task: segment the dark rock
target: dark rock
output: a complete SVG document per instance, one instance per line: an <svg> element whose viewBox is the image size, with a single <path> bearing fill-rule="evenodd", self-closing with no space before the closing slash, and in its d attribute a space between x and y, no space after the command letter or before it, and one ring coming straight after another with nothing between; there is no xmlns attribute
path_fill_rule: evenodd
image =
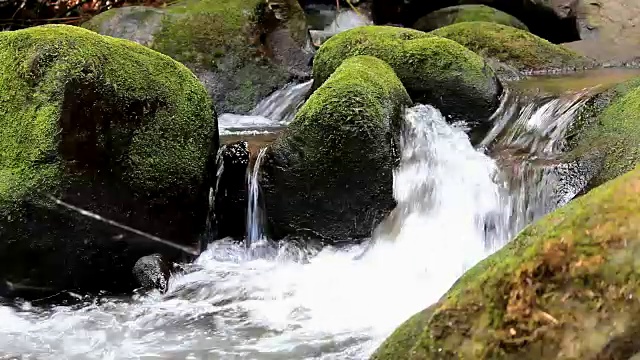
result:
<svg viewBox="0 0 640 360"><path fill-rule="evenodd" d="M250 156L247 141L238 141L233 143L223 145L219 151L218 160L218 174L215 195L214 211L215 221L217 225L217 238L231 237L235 239L241 239L245 236L246 226L247 196L247 172Z"/></svg>
<svg viewBox="0 0 640 360"><path fill-rule="evenodd" d="M520 20L508 14L484 5L462 5L458 6L454 6L441 9L428 14L418 20L411 28L427 32L449 25L462 22L471 22L476 21L493 22L504 25L511 26L524 30L529 30Z"/></svg>
<svg viewBox="0 0 640 360"><path fill-rule="evenodd" d="M166 261L165 261L160 253L141 257L135 264L133 268L133 274L140 286L145 290L156 289L163 293L167 291L169 276L170 278L170 268Z"/></svg>

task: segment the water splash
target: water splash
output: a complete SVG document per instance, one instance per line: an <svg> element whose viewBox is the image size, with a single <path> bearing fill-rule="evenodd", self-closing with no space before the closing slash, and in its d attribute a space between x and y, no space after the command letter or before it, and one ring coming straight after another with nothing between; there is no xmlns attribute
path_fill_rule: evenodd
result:
<svg viewBox="0 0 640 360"><path fill-rule="evenodd" d="M259 175L260 167L267 149L267 147L260 149L254 164L252 171L247 173L248 204L247 209L247 222L246 220L247 233L245 241L245 246L249 249L260 241L264 239L263 227L264 219L262 207L259 202L260 198L260 194Z"/></svg>

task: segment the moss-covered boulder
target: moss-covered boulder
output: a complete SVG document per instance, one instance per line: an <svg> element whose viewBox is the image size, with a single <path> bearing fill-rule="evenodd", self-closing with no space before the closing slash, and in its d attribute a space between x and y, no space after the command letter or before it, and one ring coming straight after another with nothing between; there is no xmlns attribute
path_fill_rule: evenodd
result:
<svg viewBox="0 0 640 360"><path fill-rule="evenodd" d="M127 290L133 283L131 270L137 258L157 251L175 259L180 252L151 239L168 239L186 246L194 246L205 224L209 183L207 165L211 158L211 149L217 149L217 122L210 99L199 81L187 68L168 57L132 42L103 36L81 28L63 25L38 27L12 32L0 32L0 185L0 279L53 288L79 288L85 290Z"/></svg>
<svg viewBox="0 0 640 360"><path fill-rule="evenodd" d="M479 22L467 22L454 24L432 31L431 34L450 39L455 41L486 58L494 59L522 71L583 68L591 65L591 61L560 45L553 44L526 31L509 26L494 23L478 21Z"/></svg>
<svg viewBox="0 0 640 360"><path fill-rule="evenodd" d="M293 77L308 77L311 53L307 51L307 30L304 12L296 0L183 0L162 9L155 9L139 6L112 9L93 18L82 26L102 34L132 40L165 54L186 65L199 77L213 98L219 113L229 112L240 114L248 114L260 100L289 81Z"/></svg>
<svg viewBox="0 0 640 360"><path fill-rule="evenodd" d="M368 56L357 56L344 61L325 83L315 91L299 111L287 130L268 150L262 169L262 186L267 217L273 237L280 238L288 235L301 236L307 235L331 242L368 237L372 229L395 205L392 195L393 170L397 161L398 141L403 107L412 104L409 96L390 66L381 60Z"/></svg>
<svg viewBox="0 0 640 360"><path fill-rule="evenodd" d="M513 16L506 13L485 5L462 5L458 6L454 6L441 9L428 14L418 20L411 28L427 32L456 23L481 21L486 22L492 22L517 28L528 31L526 25Z"/></svg>
<svg viewBox="0 0 640 360"><path fill-rule="evenodd" d="M593 188L634 168L640 161L640 78L636 78L614 86L590 99L580 112L577 120L570 130L568 138L568 149L572 157L589 160L595 173L593 178L588 185L587 189Z"/></svg>
<svg viewBox="0 0 640 360"><path fill-rule="evenodd" d="M640 321L636 315L640 310L640 274L638 267L640 248L640 166L634 170L595 189L523 230L513 241L463 275L440 301L403 324L385 341L371 358L377 360L422 359L629 359L640 350Z"/></svg>
<svg viewBox="0 0 640 360"><path fill-rule="evenodd" d="M313 66L314 86L322 84L345 59L357 55L368 55L377 57L385 61L393 68L414 102L427 103L434 105L450 118L482 122L490 117L498 105L498 99L502 88L494 73L481 57L453 41L415 30L381 26L364 26L335 35L320 48L315 57Z"/></svg>

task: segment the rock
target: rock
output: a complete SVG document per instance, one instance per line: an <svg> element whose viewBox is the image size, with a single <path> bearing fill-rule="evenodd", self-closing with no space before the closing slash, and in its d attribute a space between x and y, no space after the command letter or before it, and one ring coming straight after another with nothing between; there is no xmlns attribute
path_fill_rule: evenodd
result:
<svg viewBox="0 0 640 360"><path fill-rule="evenodd" d="M0 33L0 113L0 201L0 279L29 286L62 289L129 291L134 285L131 269L138 258L150 253L161 253L171 259L179 259L185 254L192 254L198 235L203 231L208 209L207 194L214 181L208 175L218 140L215 112L204 88L187 68L166 56L129 41L102 36L81 28L61 25L36 27L20 31Z"/></svg>
<svg viewBox="0 0 640 360"><path fill-rule="evenodd" d="M314 87L321 85L346 58L356 55L369 55L377 57L389 63L415 102L432 104L446 115L455 120L460 119L480 123L485 122L497 108L502 88L494 73L482 58L455 42L434 36L415 30L383 26L364 26L341 33L328 40L318 51L313 62Z"/></svg>
<svg viewBox="0 0 640 360"><path fill-rule="evenodd" d="M163 293L167 291L168 282L170 275L170 269L168 264L163 258L161 254L154 254L140 258L135 264L132 272L138 283L144 290L149 290L156 289Z"/></svg>
<svg viewBox="0 0 640 360"><path fill-rule="evenodd" d="M314 92L299 111L287 130L267 151L261 170L261 181L268 220L273 238L307 235L330 242L345 241L369 236L373 228L395 205L392 195L393 170L397 162L397 152L403 107L412 104L409 96L390 66L383 61L370 56L357 56L345 60L323 85Z"/></svg>
<svg viewBox="0 0 640 360"><path fill-rule="evenodd" d="M529 226L503 248L464 274L438 302L401 325L370 358L375 360L422 359L629 359L640 350L638 339L639 319L633 315L640 311L640 300L637 295L640 288L640 277L636 266L640 250L640 203L637 199L640 189L640 166L631 172L604 184Z"/></svg>
<svg viewBox="0 0 640 360"><path fill-rule="evenodd" d="M519 20L513 16L485 5L462 5L458 6L454 6L441 9L428 14L418 20L411 28L427 32L449 25L457 23L479 21L492 22L517 28L528 31L528 28Z"/></svg>
<svg viewBox="0 0 640 360"><path fill-rule="evenodd" d="M465 22L444 27L431 32L432 34L453 40L484 57L494 59L522 71L534 71L558 69L581 69L592 65L592 61L583 57L572 51L560 45L553 44L526 31L499 24L486 22Z"/></svg>
<svg viewBox="0 0 640 360"><path fill-rule="evenodd" d="M304 12L296 0L210 0L198 1L184 0L162 9L152 9L140 6L125 7L110 10L93 18L82 26L105 35L118 37L138 42L182 62L197 74L213 98L219 113L248 114L259 101L275 90L281 87L294 77L308 77L310 71L309 62L311 50L307 50L308 38Z"/></svg>
<svg viewBox="0 0 640 360"><path fill-rule="evenodd" d="M519 1L507 0L441 0L435 1L413 0L373 0L373 16L376 24L398 23L408 27L413 25L421 17L438 10L449 7L473 4L479 4L486 5L517 18L528 27L531 32L554 43L560 43L580 40L577 21L581 0L523 0ZM633 1L631 0L614 0L618 1Z"/></svg>
<svg viewBox="0 0 640 360"><path fill-rule="evenodd" d="M578 119L570 131L567 150L571 152L570 155L578 159L590 159L591 172L597 172L588 184L587 189L591 189L633 169L640 161L640 78L636 78L615 86L593 97L582 109L578 115ZM594 162L599 166L594 166Z"/></svg>
<svg viewBox="0 0 640 360"><path fill-rule="evenodd" d="M231 237L238 240L243 239L246 234L247 188L247 170L250 158L250 154L247 141L239 141L229 144L223 145L220 150L218 162L218 170L223 170L218 174L215 195L215 204L214 208L215 222L217 225L217 238Z"/></svg>

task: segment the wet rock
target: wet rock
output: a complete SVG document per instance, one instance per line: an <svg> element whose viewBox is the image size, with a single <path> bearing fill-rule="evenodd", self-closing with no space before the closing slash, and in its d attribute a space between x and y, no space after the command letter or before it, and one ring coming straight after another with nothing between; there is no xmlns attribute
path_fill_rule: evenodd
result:
<svg viewBox="0 0 640 360"><path fill-rule="evenodd" d="M526 31L509 26L486 22L465 22L444 27L431 32L431 34L454 40L471 50L487 58L496 60L521 71L547 71L555 69L580 69L593 66L593 62L586 58L561 45L555 45Z"/></svg>
<svg viewBox="0 0 640 360"><path fill-rule="evenodd" d="M441 9L428 14L418 20L411 28L427 32L456 23L477 21L492 22L517 28L528 31L528 28L519 20L513 16L485 5L461 5Z"/></svg>
<svg viewBox="0 0 640 360"><path fill-rule="evenodd" d="M219 113L248 114L260 100L292 79L308 77L309 69L308 61L312 51L307 48L308 35L304 11L295 0L217 0L195 1L184 0L162 9L150 9L146 7L136 6L113 9L93 18L82 26L105 35L118 37L138 42L167 55L185 64L197 75L212 97Z"/></svg>
<svg viewBox="0 0 640 360"><path fill-rule="evenodd" d="M640 161L640 78L636 78L614 86L590 99L578 115L578 119L571 130L567 149L572 157L585 161L597 173L588 183L587 190L593 188L633 169Z"/></svg>
<svg viewBox="0 0 640 360"><path fill-rule="evenodd" d="M160 253L141 257L135 264L132 272L138 283L144 290L149 290L156 289L163 293L167 291L168 282L170 274L170 268L166 261L165 261Z"/></svg>
<svg viewBox="0 0 640 360"><path fill-rule="evenodd" d="M247 141L238 141L232 143L223 145L219 151L218 162L218 172L217 183L215 193L214 213L218 231L217 238L231 237L239 240L244 238L246 230L247 192L247 169L249 164L250 154Z"/></svg>
<svg viewBox="0 0 640 360"><path fill-rule="evenodd" d="M533 33L554 43L560 43L580 40L580 35L577 22L581 4L581 0L524 0L520 1L504 0L436 0L432 1L410 0L373 0L373 14L376 24L399 23L407 27L411 26L422 17L444 8L474 4L486 5L519 19Z"/></svg>
<svg viewBox="0 0 640 360"><path fill-rule="evenodd" d="M345 60L323 85L316 90L299 111L287 130L267 151L261 170L261 181L269 226L273 238L279 239L289 235L323 240L332 243L367 237L375 226L395 205L392 195L393 171L397 161L397 144L403 106L412 104L409 96L392 69L384 61L368 56L357 56Z"/></svg>
<svg viewBox="0 0 640 360"><path fill-rule="evenodd" d="M131 269L140 257L150 253L160 253L171 259L180 259L184 254L192 255L197 236L203 231L208 209L207 194L212 182L208 168L214 157L212 150L218 147L216 116L206 91L187 68L165 56L135 43L103 36L81 28L69 26L44 26L0 34L0 67L4 69L0 78L0 123L3 130L0 139L3 155L0 162L0 279L27 286L90 291L105 290L125 292L134 288Z"/></svg>
<svg viewBox="0 0 640 360"><path fill-rule="evenodd" d="M320 86L346 58L356 55L371 55L386 61L392 67L415 102L432 104L453 120L465 120L472 124L486 122L498 106L498 98L503 88L492 70L481 57L455 42L415 30L383 26L364 26L335 35L320 48L315 57L313 69L315 87Z"/></svg>
<svg viewBox="0 0 640 360"><path fill-rule="evenodd" d="M464 274L438 302L405 322L384 342L370 359L375 360L408 359L629 359L640 350L637 339L640 320L632 315L640 311L640 302L636 295L640 286L640 277L635 269L640 250L640 204L637 200L640 181L640 166L630 172L593 190L528 227L502 249Z"/></svg>

